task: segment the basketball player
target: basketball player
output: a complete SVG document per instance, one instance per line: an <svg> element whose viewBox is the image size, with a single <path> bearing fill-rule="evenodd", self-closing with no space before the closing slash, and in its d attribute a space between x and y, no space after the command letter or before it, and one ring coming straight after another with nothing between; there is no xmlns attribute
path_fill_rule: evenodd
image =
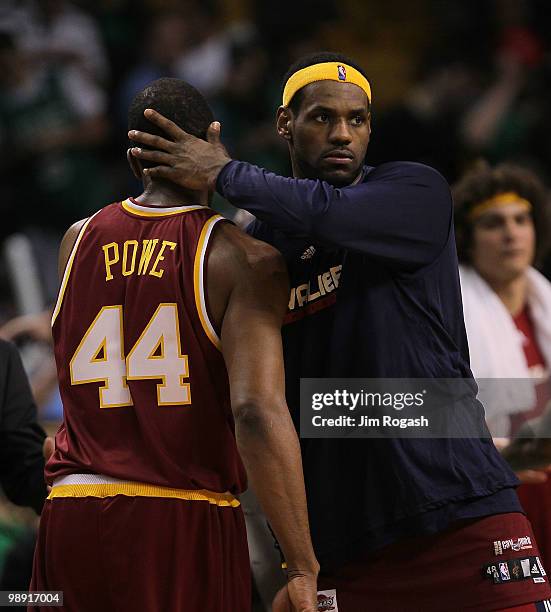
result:
<svg viewBox="0 0 551 612"><path fill-rule="evenodd" d="M291 67L284 80L282 104L277 113L277 132L288 143L294 178L285 178L231 158L218 142L209 144L187 135L153 111L145 111L151 121L164 128L167 138L132 132L131 138L156 150L132 149L135 157L158 164L147 173L194 189L212 185L235 206L248 210L260 220L252 228L253 235L276 246L286 257L292 286L284 333L287 402L298 421L300 377L426 378L463 379L469 409L484 428L483 409L475 397L462 312L450 193L447 183L432 167L406 162L387 163L375 168L363 165L370 135L371 87L361 67L344 56L327 53L304 57ZM486 428L482 438L305 439L302 448L314 548L320 562L320 608L349 612L381 610L439 612L446 610L499 610L519 606L532 610L551 594L532 533L514 492L517 480L492 443Z"/></svg>
<svg viewBox="0 0 551 612"><path fill-rule="evenodd" d="M280 256L274 249L247 236L208 207L208 190L188 190L144 175L142 163L129 156L130 165L145 187L142 195L109 205L70 228L61 245L60 264L62 283L53 315L53 334L65 418L56 437L56 449L45 470L52 490L43 512L34 564L31 590L63 590L66 611L220 612L250 610L251 597L249 563L244 522L238 498L246 485L246 471L289 559L289 579L286 596L299 612L315 610L317 565L310 542L298 442L284 397L280 327L287 300L288 279ZM136 95L129 111L129 128L151 129L143 116L145 108L154 107L186 130L204 139L213 116L201 93L177 79L159 79Z"/></svg>

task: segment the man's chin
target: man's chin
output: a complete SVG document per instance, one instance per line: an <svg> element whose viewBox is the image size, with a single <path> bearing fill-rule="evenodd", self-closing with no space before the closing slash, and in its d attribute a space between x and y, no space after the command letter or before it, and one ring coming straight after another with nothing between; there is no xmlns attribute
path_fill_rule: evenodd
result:
<svg viewBox="0 0 551 612"><path fill-rule="evenodd" d="M337 187L342 187L347 186L353 183L361 172L361 169L356 169L354 172L337 169L333 170L324 170L319 173L319 179L329 183L330 184Z"/></svg>

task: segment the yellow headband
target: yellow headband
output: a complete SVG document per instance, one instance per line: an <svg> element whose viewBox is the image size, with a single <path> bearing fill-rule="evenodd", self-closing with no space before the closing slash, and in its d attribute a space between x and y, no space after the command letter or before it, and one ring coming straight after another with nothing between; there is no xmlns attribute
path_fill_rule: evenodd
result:
<svg viewBox="0 0 551 612"><path fill-rule="evenodd" d="M356 85L362 89L366 94L371 104L371 89L368 80L356 69L346 64L337 62L325 62L309 66L294 73L288 80L285 86L283 94L283 106L288 106L291 100L298 90L313 82L324 80L331 80L343 83L351 83Z"/></svg>
<svg viewBox="0 0 551 612"><path fill-rule="evenodd" d="M504 206L510 204L516 204L520 205L527 210L531 210L532 206L530 202L520 196L515 192L502 192L504 193L497 194L481 202L473 207L468 214L468 218L471 222L478 218L489 209L496 206Z"/></svg>

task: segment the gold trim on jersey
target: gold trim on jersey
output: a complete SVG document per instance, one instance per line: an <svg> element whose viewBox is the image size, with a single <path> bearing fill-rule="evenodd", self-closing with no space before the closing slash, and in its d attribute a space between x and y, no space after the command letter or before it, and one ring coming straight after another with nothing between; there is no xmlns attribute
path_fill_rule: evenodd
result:
<svg viewBox="0 0 551 612"><path fill-rule="evenodd" d="M229 493L219 493L206 490L186 490L133 482L121 482L119 483L89 484L76 484L58 485L53 487L47 499L51 500L57 498L76 498L89 497L104 498L119 495L134 497L150 497L180 499L191 501L206 501L211 504L221 507L236 507L240 506L239 500Z"/></svg>
<svg viewBox="0 0 551 612"><path fill-rule="evenodd" d="M216 223L224 219L221 215L216 215L207 220L203 227L199 238L194 263L194 289L196 308L203 328L207 336L217 349L221 350L221 342L209 317L206 306L204 280L204 260L210 237L213 229Z"/></svg>
<svg viewBox="0 0 551 612"><path fill-rule="evenodd" d="M125 199L121 204L126 211L139 216L156 218L170 216L199 209L203 209L207 207L200 205L191 205L175 207L159 207L157 208L141 206L133 202L129 199Z"/></svg>
<svg viewBox="0 0 551 612"><path fill-rule="evenodd" d="M64 272L55 307L52 316L51 325L53 326L60 311L66 289L78 246L87 227L92 220L100 211L98 211L89 218L82 226L78 234L65 267Z"/></svg>

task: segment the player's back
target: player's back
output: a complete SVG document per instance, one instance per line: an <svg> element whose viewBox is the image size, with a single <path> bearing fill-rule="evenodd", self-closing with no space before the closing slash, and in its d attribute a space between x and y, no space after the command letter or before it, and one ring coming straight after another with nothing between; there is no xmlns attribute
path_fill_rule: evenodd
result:
<svg viewBox="0 0 551 612"><path fill-rule="evenodd" d="M128 200L105 207L84 223L69 257L53 319L53 333L60 388L64 409L64 421L56 438L56 451L47 468L48 481L68 474L85 472L180 489L200 489L237 494L245 488L245 474L236 448L227 376L216 330L209 315L204 279L209 241L213 228L222 218L209 208L198 206L167 208L144 207Z"/></svg>

